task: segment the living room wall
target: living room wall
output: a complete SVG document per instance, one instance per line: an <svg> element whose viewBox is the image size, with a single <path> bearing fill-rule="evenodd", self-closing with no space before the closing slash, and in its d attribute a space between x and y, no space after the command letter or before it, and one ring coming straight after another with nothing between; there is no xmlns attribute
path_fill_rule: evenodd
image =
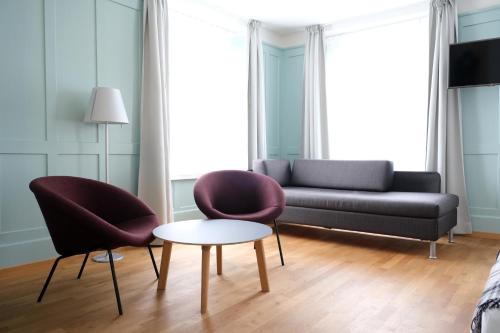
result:
<svg viewBox="0 0 500 333"><path fill-rule="evenodd" d="M139 150L139 124L142 23L142 0L4 0L0 4L0 96L0 267L9 266L52 257L55 253L41 214L34 197L28 188L29 181L37 177L51 175L70 175L104 180L104 132L102 126L83 123L83 117L88 107L91 89L95 86L110 86L120 88L131 124L110 126L110 182L136 194ZM175 180L173 186L175 219L180 220L200 216L192 199L193 180Z"/></svg>
<svg viewBox="0 0 500 333"><path fill-rule="evenodd" d="M130 121L129 125L111 127L110 177L112 183L135 193L137 189L137 179L139 144L139 96L141 50L142 0L5 0L0 5L0 41L3 50L0 54L0 255L0 267L8 266L51 257L55 254L40 212L28 185L31 179L46 175L74 175L103 180L104 172L103 128L82 122L92 87L100 84L121 88ZM464 88L462 92L465 167L474 231L500 232L500 120L500 104L498 87ZM266 44L264 48L266 72L266 106L268 110L268 142L269 158L295 159L300 153L301 112L302 104L303 46L282 48ZM460 40L468 40L500 36L500 7L460 14ZM200 216L192 197L193 179L173 180L174 218L179 221Z"/></svg>

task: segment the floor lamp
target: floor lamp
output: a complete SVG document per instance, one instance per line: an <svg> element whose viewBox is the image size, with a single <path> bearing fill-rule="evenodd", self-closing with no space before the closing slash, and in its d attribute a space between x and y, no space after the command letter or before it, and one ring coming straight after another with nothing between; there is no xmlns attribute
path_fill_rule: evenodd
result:
<svg viewBox="0 0 500 333"><path fill-rule="evenodd" d="M109 183L109 141L108 124L127 124L129 123L120 90L118 89L106 87L95 87L92 91L89 109L85 116L85 122L101 124L104 124L105 128L105 179L106 183ZM92 258L95 262L109 262L109 258L107 252L97 255ZM123 255L116 252L112 252L113 258L114 261L123 259Z"/></svg>

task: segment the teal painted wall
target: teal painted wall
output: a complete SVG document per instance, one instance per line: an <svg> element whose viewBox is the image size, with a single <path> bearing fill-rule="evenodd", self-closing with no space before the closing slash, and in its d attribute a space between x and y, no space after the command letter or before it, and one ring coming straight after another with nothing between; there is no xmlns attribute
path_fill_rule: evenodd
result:
<svg viewBox="0 0 500 333"><path fill-rule="evenodd" d="M0 267L9 266L47 258L56 255L37 204L28 187L29 182L36 177L51 175L72 175L104 180L104 162L103 127L82 122L88 104L91 89L96 85L117 87L121 90L130 122L125 126L113 125L110 129L110 182L133 193L137 193L137 180L139 145L139 118L142 40L142 0L4 0L0 5L0 97ZM193 180L178 180L173 183L175 219L181 220L200 216L192 197Z"/></svg>
<svg viewBox="0 0 500 333"><path fill-rule="evenodd" d="M36 201L28 188L29 181L37 177L51 175L72 175L104 180L104 162L103 127L82 122L88 104L91 89L95 86L113 86L121 90L130 122L129 125L110 127L110 182L132 192L136 193L139 145L139 129L140 77L142 25L142 2L130 0L80 0L76 1L58 0L3 0L0 7L0 94L0 266L8 266L51 257L55 253Z"/></svg>
<svg viewBox="0 0 500 333"><path fill-rule="evenodd" d="M462 109L464 156L466 181L473 227L474 231L492 232L500 233L500 89L498 85L490 87L477 87L460 89ZM459 40L463 42L489 38L500 37L500 6L486 10L460 15L459 20Z"/></svg>
<svg viewBox="0 0 500 333"><path fill-rule="evenodd" d="M172 192L173 200L174 220L177 221L181 221L185 220L205 218L205 217L199 210L196 205L194 201L193 192L193 187L196 180L194 179L181 179L172 181Z"/></svg>
<svg viewBox="0 0 500 333"><path fill-rule="evenodd" d="M300 156L300 144L302 117L303 89L303 65L304 47L298 47L283 49L270 45L264 43L265 84L266 102L267 132L268 158L278 158L294 160Z"/></svg>

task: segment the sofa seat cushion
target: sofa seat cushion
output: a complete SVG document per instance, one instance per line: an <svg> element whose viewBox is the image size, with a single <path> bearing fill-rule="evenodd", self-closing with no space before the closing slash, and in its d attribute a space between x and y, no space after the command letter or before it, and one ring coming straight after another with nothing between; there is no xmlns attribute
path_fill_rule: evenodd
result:
<svg viewBox="0 0 500 333"><path fill-rule="evenodd" d="M291 206L312 208L373 214L425 218L437 218L446 214L455 209L458 205L458 197L451 194L431 193L409 192L378 192L362 191L340 190L319 188L297 187L285 187L284 189L286 200L286 205Z"/></svg>

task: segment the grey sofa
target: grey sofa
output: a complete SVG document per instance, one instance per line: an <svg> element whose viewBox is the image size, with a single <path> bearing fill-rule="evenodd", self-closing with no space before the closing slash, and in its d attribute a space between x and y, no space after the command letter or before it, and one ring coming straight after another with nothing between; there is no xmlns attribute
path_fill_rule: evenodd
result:
<svg viewBox="0 0 500 333"><path fill-rule="evenodd" d="M435 172L410 172L394 171L392 162L388 161L302 160L294 160L293 169L288 160L255 160L252 171L267 175L275 179L284 189L286 200L286 208L278 220L282 222L301 224L411 238L430 241L430 258L436 259L436 241L448 232L449 242L453 241L452 229L457 223L458 196L440 193L440 175Z"/></svg>

